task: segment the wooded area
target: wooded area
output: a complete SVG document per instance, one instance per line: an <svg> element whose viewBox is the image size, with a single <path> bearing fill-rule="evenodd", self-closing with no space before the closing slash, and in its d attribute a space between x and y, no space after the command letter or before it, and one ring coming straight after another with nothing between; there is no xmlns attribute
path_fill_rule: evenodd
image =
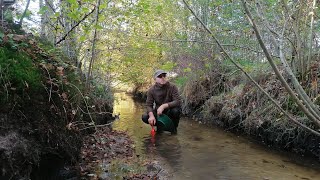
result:
<svg viewBox="0 0 320 180"><path fill-rule="evenodd" d="M0 123L4 124L0 141L10 142L16 139L23 139L18 145L29 147L22 149L16 148L17 156L30 157L27 163L38 164L42 155L47 153L54 156L61 149L68 149L64 153L70 159L75 159L79 153L82 139L76 134L103 127L112 116L113 90L125 86L133 94L143 99L147 89L153 82L153 74L156 68L166 70L171 81L178 85L183 101L182 109L184 115L199 121L221 127L228 131L236 131L255 137L262 142L297 152L307 153L320 157L319 141L320 131L320 92L319 88L320 52L319 1L313 0L265 0L246 1L222 0L211 1L207 0L118 0L112 1L90 0L11 0L1 0L0 55ZM10 173L2 172L3 176L29 177L34 170L28 169L18 160L23 158L12 158L2 153L0 166ZM5 145L0 148L0 153L9 151ZM30 151L33 143L38 144L37 148ZM37 116L33 117L34 108L38 109ZM127 155L132 155L132 149L128 148ZM51 148L56 145L55 140L61 144L57 147ZM10 163L18 165L11 169ZM42 153L32 153L42 149ZM42 129L35 133L33 129ZM43 137L39 143L37 137Z"/></svg>
<svg viewBox="0 0 320 180"><path fill-rule="evenodd" d="M211 72L216 62L220 61L225 64L231 63L245 74L291 121L313 133L319 136L320 118L320 112L317 103L319 97L318 90L319 30L317 1L273 1L211 1L207 0L193 1L174 1L164 0L155 2L150 0L105 2L90 0L78 1L74 0L60 1L51 1L43 0L35 1L39 7L38 14L29 10L31 0L17 2L14 8L3 9L5 18L10 21L19 21L19 26L23 25L32 33L46 39L51 44L61 48L64 54L73 61L79 72L85 74L87 89L91 85L110 90L112 82L123 82L132 86L136 92L143 89L152 82L151 75L155 68L160 68L177 73L176 83L183 87L188 80L194 78L200 79ZM274 72L292 99L308 119L312 121L312 126L289 113L251 77L259 73L265 73ZM271 68L266 67L266 62L270 64ZM28 20L29 24L23 21Z"/></svg>
<svg viewBox="0 0 320 180"><path fill-rule="evenodd" d="M314 102L318 97L318 80L319 38L316 0L310 1L242 1L216 1L212 2L208 0L192 1L150 1L146 0L136 1L121 1L105 2L89 0L79 1L74 0L60 1L46 1L40 0L40 31L36 32L42 37L47 37L49 42L62 48L66 55L73 60L79 71L86 73L86 84L92 81L97 85L109 86L112 81L117 80L133 85L135 89L139 89L149 84L151 75L154 69L159 67L176 72L181 77L188 77L192 74L200 77L210 71L214 60L230 61L246 75L250 80L254 81L249 74L255 67L268 61L277 76L294 101L309 119L315 124L316 128L309 127L289 114L269 95L270 100L293 122L319 135L320 119L320 111ZM20 25L25 17L30 1L27 1L23 12L20 19ZM276 66L282 63L283 71ZM255 82L259 89L266 93L259 85ZM247 67L241 66L247 63L251 64ZM265 68L260 70L271 71ZM183 78L180 81L183 86Z"/></svg>

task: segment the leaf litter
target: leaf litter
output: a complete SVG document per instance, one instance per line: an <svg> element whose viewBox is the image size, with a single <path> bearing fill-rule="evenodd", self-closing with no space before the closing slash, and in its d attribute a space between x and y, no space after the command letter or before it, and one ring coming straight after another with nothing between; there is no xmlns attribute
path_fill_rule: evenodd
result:
<svg viewBox="0 0 320 180"><path fill-rule="evenodd" d="M125 132L114 131L108 128L102 128L84 138L84 142L81 151L81 159L79 164L81 173L81 179L88 179L92 180L105 179L114 179L137 180L161 180L168 179L168 174L166 170L162 168L156 160L144 159L138 155L135 154L133 142Z"/></svg>

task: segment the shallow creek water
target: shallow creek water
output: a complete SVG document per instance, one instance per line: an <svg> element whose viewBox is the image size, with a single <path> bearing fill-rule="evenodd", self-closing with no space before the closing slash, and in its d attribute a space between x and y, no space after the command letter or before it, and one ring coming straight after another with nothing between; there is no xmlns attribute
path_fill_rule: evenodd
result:
<svg viewBox="0 0 320 180"><path fill-rule="evenodd" d="M172 135L169 133L156 134L155 139L152 139L150 133L151 129L149 125L145 124L140 120L144 109L143 104L135 102L130 96L124 93L115 93L116 100L114 104L114 114L120 113L120 119L113 123L113 129L127 132L132 138L135 144L136 153L142 157L157 160L170 172L170 179L179 180L191 179L194 180L199 179L204 180L208 179L227 180L252 180L256 180L260 179L265 180L271 179L282 180L293 180L297 179L312 180L320 180L320 165L315 161L311 160L291 154L278 152L268 149L268 147L260 145L242 137L224 131L218 128L208 127L188 118L181 118L177 135Z"/></svg>

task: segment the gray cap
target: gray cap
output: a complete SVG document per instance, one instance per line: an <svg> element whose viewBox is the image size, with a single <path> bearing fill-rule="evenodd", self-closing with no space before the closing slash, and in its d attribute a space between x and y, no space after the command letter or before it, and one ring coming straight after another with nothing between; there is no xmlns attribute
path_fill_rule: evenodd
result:
<svg viewBox="0 0 320 180"><path fill-rule="evenodd" d="M154 74L154 78L158 77L160 74L166 74L168 73L163 70L159 69L160 70L156 70Z"/></svg>

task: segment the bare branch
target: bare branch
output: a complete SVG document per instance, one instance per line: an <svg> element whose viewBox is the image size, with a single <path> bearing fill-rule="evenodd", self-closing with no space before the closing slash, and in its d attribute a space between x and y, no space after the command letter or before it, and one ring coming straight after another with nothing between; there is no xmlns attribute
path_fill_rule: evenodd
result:
<svg viewBox="0 0 320 180"><path fill-rule="evenodd" d="M187 42L198 43L202 43L211 45L215 45L216 44L209 41L193 40L172 40L168 39L152 38L147 38L145 39L150 39L158 41L169 42L178 42L176 43L183 42ZM238 44L220 44L223 46L231 46L242 49L246 49L253 52L257 53L261 53L262 55L263 51L258 51L247 46L243 46ZM273 57L279 58L280 57L272 54Z"/></svg>
<svg viewBox="0 0 320 180"><path fill-rule="evenodd" d="M79 21L65 34L62 38L55 43L55 45L57 45L66 39L66 38L69 34L70 33L78 26L79 26L80 23L84 21L87 17L95 11L96 7L94 7L91 12L90 12L87 14Z"/></svg>

